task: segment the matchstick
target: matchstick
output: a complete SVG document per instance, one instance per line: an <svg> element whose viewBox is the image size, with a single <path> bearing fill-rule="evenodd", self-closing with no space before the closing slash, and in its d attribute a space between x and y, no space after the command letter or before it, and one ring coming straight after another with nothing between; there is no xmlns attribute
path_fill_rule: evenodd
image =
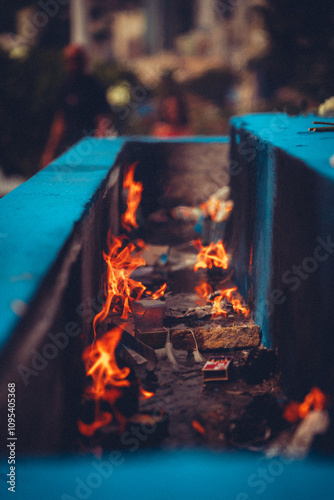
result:
<svg viewBox="0 0 334 500"><path fill-rule="evenodd" d="M321 127L309 128L308 131L319 132L323 132L334 131L334 126L329 126L325 127Z"/></svg>

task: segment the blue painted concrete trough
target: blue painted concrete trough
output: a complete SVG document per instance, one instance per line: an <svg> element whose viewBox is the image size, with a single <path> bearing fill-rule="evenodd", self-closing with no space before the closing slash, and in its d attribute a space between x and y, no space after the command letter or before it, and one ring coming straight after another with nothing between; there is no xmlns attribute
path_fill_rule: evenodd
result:
<svg viewBox="0 0 334 500"><path fill-rule="evenodd" d="M155 209L161 184L156 186L156 174L179 164L181 155L204 144L228 147L226 137L158 141L142 138L105 140L85 139L41 172L0 201L0 401L1 443L7 443L7 383L16 383L16 417L17 453L24 451L28 456L17 461L17 498L106 498L111 495L140 499L145 498L184 498L185 494L194 499L205 497L249 499L266 492L272 498L281 498L287 493L305 498L325 497L332 484L332 462L303 462L275 458L264 461L263 456L177 452L129 456L115 451L99 460L80 459L71 453L68 458L30 459L37 452L61 453L74 450L78 410L84 377L81 355L83 348L90 340L92 319L100 305L101 274L103 270L102 253L109 228L116 235L119 230L120 188L122 180L122 167L136 160L142 161L139 173L147 188L143 200L144 212ZM230 173L235 207L227 232L229 248L233 256L235 277L242 292L252 300L256 319L262 328L264 345L277 347L286 388L290 394L304 396L307 389L315 383L330 391L333 385L334 263L332 240L334 236L334 174L327 161L334 151L332 134L317 135L306 132L313 117L291 119L282 114L236 117L231 124L231 154ZM196 187L190 177L186 186L180 186L183 202L188 203L196 194ZM0 462L1 477L5 478L9 468L6 454Z"/></svg>
<svg viewBox="0 0 334 500"><path fill-rule="evenodd" d="M75 447L73 440L76 433L79 401L83 390L84 368L81 359L82 350L91 340L93 318L101 305L101 277L105 269L102 255L107 239L108 229L114 234L119 234L120 188L122 181L122 168L139 159L138 174L145 186L142 203L144 212L156 209L159 192L166 186L166 181L156 185L158 173L165 174L174 160L190 148L197 154L197 148L219 146L215 156L220 166L219 147L228 148L228 138L196 138L160 141L147 138L101 139L86 138L28 181L0 200L0 319L0 422L7 422L7 383L16 383L16 400L18 451L63 451ZM185 202L193 200L196 187L190 178L188 184L179 188ZM5 442L7 430L3 424L1 440Z"/></svg>
<svg viewBox="0 0 334 500"><path fill-rule="evenodd" d="M307 131L316 117L311 115L303 117L290 117L280 113L272 114L238 116L231 121L231 163L230 167L232 194L235 204L228 230L228 246L234 257L235 277L244 295L248 294L254 307L254 320L262 328L264 346L277 348L284 386L287 394L295 398L303 398L314 384L333 395L334 389L334 285L334 171L329 162L330 158L334 153L334 135L330 132L315 133Z"/></svg>

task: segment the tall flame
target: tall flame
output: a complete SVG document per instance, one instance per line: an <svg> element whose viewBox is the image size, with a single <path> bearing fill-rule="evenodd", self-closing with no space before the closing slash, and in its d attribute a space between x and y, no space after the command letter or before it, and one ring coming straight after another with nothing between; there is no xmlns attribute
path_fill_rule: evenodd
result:
<svg viewBox="0 0 334 500"><path fill-rule="evenodd" d="M131 242L125 245L125 238L112 236L109 230L107 240L108 252L103 252L103 257L107 265L107 269L104 282L105 302L101 310L94 318L93 322L94 340L93 344L85 349L83 356L87 376L91 377L91 383L85 392L86 396L95 402L95 412L93 422L88 424L82 421L77 422L79 430L83 435L92 436L100 428L110 423L115 416L120 430L124 430L127 419L116 409L115 404L122 394L123 389L132 385L128 379L130 368L119 368L116 359L115 352L122 335L122 327L117 327L104 334L102 338L97 339L97 326L103 322L111 311L120 314L122 319L127 319L133 301L140 299L146 288L143 284L131 278L132 271L146 264L141 252L145 246L143 240L137 240L135 244ZM127 210L121 219L122 226L128 231L133 227L138 227L136 220L136 211L141 200L142 184L134 182L134 173L136 162L129 167L124 180L123 187L128 189ZM150 295L156 299L163 295L167 286L166 282L158 291ZM142 398L150 397L154 394L146 391L138 384L139 390ZM101 406L102 402L110 404L110 411L102 411Z"/></svg>
<svg viewBox="0 0 334 500"><path fill-rule="evenodd" d="M123 228L129 231L133 228L139 228L136 219L136 212L141 200L143 188L142 183L134 181L134 174L135 168L138 162L136 162L127 169L123 183L123 188L128 189L127 205L127 209L125 213L121 216L121 224Z"/></svg>
<svg viewBox="0 0 334 500"><path fill-rule="evenodd" d="M143 240L137 240L135 244L131 242L125 245L126 238L113 236L109 231L107 240L108 246L108 253L103 252L103 256L107 266L107 270L104 285L106 300L101 310L95 317L93 322L94 338L94 343L85 349L83 354L86 370L86 374L92 378L92 384L86 389L86 396L95 401L95 417L93 422L89 424L79 421L79 430L83 435L92 436L100 428L110 423L115 415L120 429L124 429L127 419L116 409L115 404L122 394L123 389L130 386L130 382L127 378L130 372L129 368L119 368L116 361L115 351L122 335L122 328L118 327L109 331L97 340L97 326L103 322L111 311L121 315L121 319L127 319L133 301L140 299L146 288L143 284L130 277L133 271L139 267L146 264L141 252L145 246ZM110 412L101 410L101 401L109 403L111 408ZM165 284L154 294L154 298L158 298L163 294L167 284ZM139 386L141 397L150 397L154 394L144 390Z"/></svg>
<svg viewBox="0 0 334 500"><path fill-rule="evenodd" d="M105 291L106 301L101 311L95 316L93 324L94 335L96 339L96 329L97 325L103 322L111 310L120 314L122 319L127 319L130 307L132 301L140 299L146 288L141 282L133 280L130 276L135 269L146 264L141 252L145 245L142 240L137 240L136 245L130 242L122 249L124 242L124 238L112 236L110 232L108 234L108 244L109 250L108 254L103 252L104 259L107 264L107 274L105 284Z"/></svg>
<svg viewBox="0 0 334 500"><path fill-rule="evenodd" d="M122 369L118 367L115 356L115 351L122 334L122 327L117 327L107 332L101 339L96 340L94 344L86 348L83 354L83 359L85 363L86 374L92 378L92 383L86 390L86 395L95 402L95 416L94 420L91 424L87 424L81 421L78 422L79 431L84 435L91 436L101 427L108 424L112 421L113 417L111 413L101 410L101 401L107 401L116 414L118 413L114 408L115 403L122 393L122 388L131 386L127 378L131 370L126 367Z"/></svg>

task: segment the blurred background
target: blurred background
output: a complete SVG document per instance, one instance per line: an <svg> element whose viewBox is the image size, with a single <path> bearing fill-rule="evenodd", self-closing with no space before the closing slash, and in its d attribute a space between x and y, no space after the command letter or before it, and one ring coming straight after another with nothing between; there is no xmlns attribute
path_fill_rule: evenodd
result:
<svg viewBox="0 0 334 500"><path fill-rule="evenodd" d="M0 197L37 172L56 109L58 91L65 77L63 50L70 42L84 45L89 55L89 71L98 78L105 92L112 116L112 135L149 134L156 119L160 99L173 92L182 93L193 134L219 135L228 133L228 122L231 115L262 111L285 111L290 114L306 113L318 109L319 104L334 94L334 2L307 0L295 2L290 0L14 0L0 0Z"/></svg>

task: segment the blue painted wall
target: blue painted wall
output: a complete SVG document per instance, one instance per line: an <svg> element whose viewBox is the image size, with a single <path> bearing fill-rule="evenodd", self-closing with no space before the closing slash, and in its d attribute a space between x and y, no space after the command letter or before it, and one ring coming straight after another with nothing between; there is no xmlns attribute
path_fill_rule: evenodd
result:
<svg viewBox="0 0 334 500"><path fill-rule="evenodd" d="M15 498L19 500L41 499L60 500L98 499L153 500L187 499L196 500L252 500L259 498L267 500L298 499L313 500L317 498L332 499L333 483L333 461L313 457L301 462L293 458L275 457L268 459L259 454L235 453L213 453L197 450L143 453L139 451L134 453L112 452L103 456L101 460L92 456L90 458L70 457L19 460L17 464L16 489L15 495L8 491L5 481L0 482L1 498ZM0 477L4 477L8 472L8 464L3 462L0 466Z"/></svg>
<svg viewBox="0 0 334 500"><path fill-rule="evenodd" d="M262 328L263 344L268 347L278 348L279 360L285 388L288 394L295 397L303 397L313 385L319 385L325 390L333 392L334 372L334 342L332 333L334 327L333 300L334 256L331 244L334 240L334 170L330 165L329 161L334 152L332 132L316 133L307 131L316 117L312 116L290 117L281 113L269 114L235 117L231 122L231 183L235 205L228 233L229 246L236 259L235 276L245 296L249 295L254 304L255 320ZM250 272L248 266L250 257L253 246L253 264Z"/></svg>

